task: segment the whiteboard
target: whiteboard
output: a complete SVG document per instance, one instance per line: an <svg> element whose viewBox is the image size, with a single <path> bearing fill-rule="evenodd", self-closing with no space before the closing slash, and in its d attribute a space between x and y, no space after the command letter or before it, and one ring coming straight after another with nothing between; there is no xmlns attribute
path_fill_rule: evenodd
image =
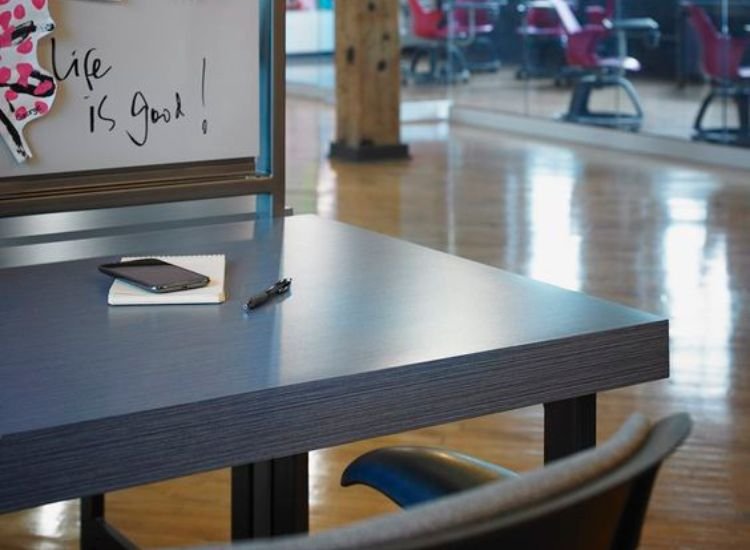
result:
<svg viewBox="0 0 750 550"><path fill-rule="evenodd" d="M55 75L59 91L49 114L27 125L25 132L33 157L24 163L16 162L4 143L0 142L0 179L9 177L254 157L260 155L259 56L259 0L50 0L50 11L57 25L53 33L39 43L39 60L46 71Z"/></svg>

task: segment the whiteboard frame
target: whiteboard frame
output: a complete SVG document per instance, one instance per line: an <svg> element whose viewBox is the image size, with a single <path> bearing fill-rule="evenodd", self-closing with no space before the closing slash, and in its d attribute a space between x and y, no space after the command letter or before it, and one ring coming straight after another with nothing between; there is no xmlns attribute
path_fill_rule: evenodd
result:
<svg viewBox="0 0 750 550"><path fill-rule="evenodd" d="M265 199L258 206L274 216L283 216L285 201L285 0L260 0L259 41L260 69L260 154L256 159L251 158L77 172L0 179L0 217L156 203L244 195L261 195Z"/></svg>

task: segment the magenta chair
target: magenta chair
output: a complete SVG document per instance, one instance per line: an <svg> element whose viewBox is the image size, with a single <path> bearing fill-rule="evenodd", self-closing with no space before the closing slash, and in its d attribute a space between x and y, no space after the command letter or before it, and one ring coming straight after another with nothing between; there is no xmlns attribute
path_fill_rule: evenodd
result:
<svg viewBox="0 0 750 550"><path fill-rule="evenodd" d="M454 22L467 33L474 25L474 32L478 35L490 33L494 30L495 22L497 15L497 9L494 4L493 0L454 0L455 4L454 13ZM487 7L482 7L485 3Z"/></svg>
<svg viewBox="0 0 750 550"><path fill-rule="evenodd" d="M461 38L466 56L469 70L473 72L477 71L492 72L497 71L501 65L496 47L491 37L500 14L500 3L496 0L453 0L455 5L453 12L453 19Z"/></svg>
<svg viewBox="0 0 750 550"><path fill-rule="evenodd" d="M439 7L426 9L418 0L408 0L411 32L417 42L412 47L413 52L411 58L409 75L417 83L432 82L453 83L458 81L467 82L470 75L470 65L462 48L478 41L488 44L494 58L493 63L497 64L497 55L491 43L486 37L494 28L494 23L490 18L491 9L460 8L461 3L467 4L468 0L455 0L456 8L449 12ZM427 70L420 70L426 61Z"/></svg>
<svg viewBox="0 0 750 550"><path fill-rule="evenodd" d="M696 32L701 48L701 58L702 70L711 80L711 90L702 103L695 120L693 139L703 141L746 146L750 146L750 67L741 66L742 59L750 41L750 37L732 37L718 31L705 10L698 6L685 2L684 7L691 23ZM727 100L731 98L737 107L738 123L737 127L724 127L706 128L703 124L704 117L710 105L717 99Z"/></svg>
<svg viewBox="0 0 750 550"><path fill-rule="evenodd" d="M563 45L565 32L553 5L547 0L532 0L519 4L518 9L523 14L522 23L518 30L523 42L523 52L521 64L515 75L517 79L523 80L538 77L553 77L557 79L561 68L564 64L564 54Z"/></svg>
<svg viewBox="0 0 750 550"><path fill-rule="evenodd" d="M565 63L564 46L567 42L565 31L554 4L548 0L529 0L518 5L519 11L523 13L523 22L518 31L523 38L524 49L522 63L516 74L516 79L526 79L536 77L554 77L556 85L571 81L571 76L580 76L580 70L564 67ZM615 16L615 4L613 0L607 0L605 5L589 5L585 7L586 28L597 26L604 28ZM573 9L578 2L572 0L565 0Z"/></svg>
<svg viewBox="0 0 750 550"><path fill-rule="evenodd" d="M643 111L639 97L631 82L624 75L628 72L640 71L641 65L637 59L624 55L613 57L601 57L597 51L604 39L612 36L616 29L610 19L602 18L601 23L593 22L582 27L566 0L550 0L558 15L565 34L565 56L569 71L578 75L568 110L562 117L565 121L587 124L628 129L634 131L639 130L643 119ZM623 90L630 101L634 110L632 114L619 112L591 111L589 107L590 96L594 90L617 87ZM655 23L651 20L638 20L653 32Z"/></svg>

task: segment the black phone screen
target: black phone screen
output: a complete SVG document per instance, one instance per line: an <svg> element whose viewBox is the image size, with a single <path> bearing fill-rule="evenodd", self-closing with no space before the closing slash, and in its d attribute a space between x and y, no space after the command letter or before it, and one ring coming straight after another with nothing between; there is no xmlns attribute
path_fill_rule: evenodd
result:
<svg viewBox="0 0 750 550"><path fill-rule="evenodd" d="M100 271L111 276L120 278L153 292L169 292L206 286L210 279L206 276L154 258L143 259L111 264L107 264L99 266Z"/></svg>

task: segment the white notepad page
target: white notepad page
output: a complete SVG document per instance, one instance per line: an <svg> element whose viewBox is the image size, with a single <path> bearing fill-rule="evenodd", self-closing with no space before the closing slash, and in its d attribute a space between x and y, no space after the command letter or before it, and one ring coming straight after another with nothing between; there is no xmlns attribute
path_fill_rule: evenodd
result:
<svg viewBox="0 0 750 550"><path fill-rule="evenodd" d="M227 300L224 285L226 260L224 255L191 255L189 256L166 256L122 257L122 262L146 258L155 258L207 276L210 280L207 286L201 288L165 293L153 293L130 284L117 278L111 286L108 296L108 305L147 305L170 304L200 304L221 303Z"/></svg>

